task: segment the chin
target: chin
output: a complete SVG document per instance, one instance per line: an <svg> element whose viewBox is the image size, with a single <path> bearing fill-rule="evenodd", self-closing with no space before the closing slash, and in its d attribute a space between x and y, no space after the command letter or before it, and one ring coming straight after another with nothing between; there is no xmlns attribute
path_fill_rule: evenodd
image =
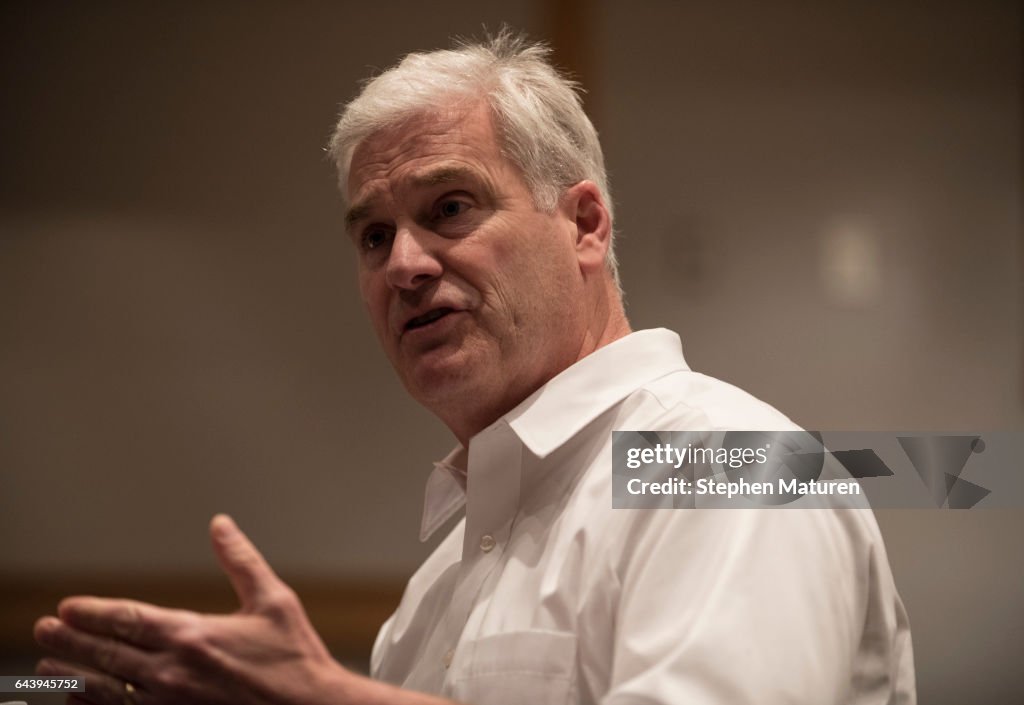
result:
<svg viewBox="0 0 1024 705"><path fill-rule="evenodd" d="M473 373L474 366L456 356L450 356L442 360L421 360L402 377L405 387L413 397L425 405L450 399L465 394L466 390L480 387L478 375Z"/></svg>

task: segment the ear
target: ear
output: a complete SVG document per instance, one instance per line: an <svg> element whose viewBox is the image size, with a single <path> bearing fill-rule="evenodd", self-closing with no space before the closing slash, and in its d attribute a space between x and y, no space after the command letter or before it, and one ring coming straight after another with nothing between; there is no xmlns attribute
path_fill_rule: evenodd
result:
<svg viewBox="0 0 1024 705"><path fill-rule="evenodd" d="M564 214L575 224L575 250L581 271L586 274L590 274L602 271L605 267L605 258L611 243L612 230L610 217L599 188L594 182L585 179L566 190L561 201Z"/></svg>

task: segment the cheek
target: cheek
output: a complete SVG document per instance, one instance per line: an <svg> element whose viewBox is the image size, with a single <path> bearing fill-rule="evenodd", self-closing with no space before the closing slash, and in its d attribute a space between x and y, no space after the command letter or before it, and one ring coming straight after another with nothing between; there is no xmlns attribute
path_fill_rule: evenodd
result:
<svg viewBox="0 0 1024 705"><path fill-rule="evenodd" d="M487 246L481 254L481 263L485 260L490 271L506 274L505 279L522 282L544 278L544 273L558 266L564 259L564 243L560 241L559 235L545 216L528 218L510 218L496 226L497 234L489 236L486 240Z"/></svg>
<svg viewBox="0 0 1024 705"><path fill-rule="evenodd" d="M573 250L563 233L546 222L537 223L536 235L508 248L508 252L503 255L508 264L507 278L518 280L511 283L536 293L558 289L570 285L576 268Z"/></svg>

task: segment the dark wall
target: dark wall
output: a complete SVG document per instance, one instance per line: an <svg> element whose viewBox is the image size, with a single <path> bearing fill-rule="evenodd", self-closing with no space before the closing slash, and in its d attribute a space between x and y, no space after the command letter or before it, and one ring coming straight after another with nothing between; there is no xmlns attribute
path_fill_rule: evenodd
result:
<svg viewBox="0 0 1024 705"><path fill-rule="evenodd" d="M1021 9L1011 2L785 3L572 2L483 4L460 0L440 3L6 3L0 13L4 107L0 119L0 534L1 574L24 581L85 573L99 575L214 574L204 528L214 511L231 511L288 578L401 579L428 550L415 541L425 474L452 442L443 426L408 401L377 348L358 300L332 172L322 152L338 108L364 77L409 50L434 48L502 21L555 40L561 57L583 73L611 172L630 315L636 327L663 325L680 330L691 366L748 388L808 427L905 430L1020 429L1024 420L1021 205ZM1024 647L1021 512L906 512L879 514L915 631L922 702L995 701L1024 689L1014 658Z"/></svg>

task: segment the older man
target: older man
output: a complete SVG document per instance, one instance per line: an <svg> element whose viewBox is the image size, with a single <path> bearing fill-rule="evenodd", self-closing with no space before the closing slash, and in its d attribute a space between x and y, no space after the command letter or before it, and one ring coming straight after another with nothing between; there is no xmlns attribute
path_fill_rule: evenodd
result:
<svg viewBox="0 0 1024 705"><path fill-rule="evenodd" d="M737 389L688 370L676 335L664 330L631 332L622 304L612 246L612 216L600 145L572 87L547 64L545 50L504 33L485 44L411 56L374 80L345 108L331 145L348 207L346 226L357 253L360 289L377 334L407 390L451 429L459 444L429 477L423 523L426 536L464 507L465 516L411 580L398 610L382 628L374 649L371 679L348 672L330 658L293 595L228 518L216 517L211 528L215 548L243 603L236 615L199 615L120 600L72 597L37 625L37 639L56 654L40 663L39 674L82 674L88 687L82 699L96 703L437 703L449 698L471 703L809 703L914 702L910 633L872 514L863 510L612 510L611 434L613 430L792 429L785 416Z"/></svg>

